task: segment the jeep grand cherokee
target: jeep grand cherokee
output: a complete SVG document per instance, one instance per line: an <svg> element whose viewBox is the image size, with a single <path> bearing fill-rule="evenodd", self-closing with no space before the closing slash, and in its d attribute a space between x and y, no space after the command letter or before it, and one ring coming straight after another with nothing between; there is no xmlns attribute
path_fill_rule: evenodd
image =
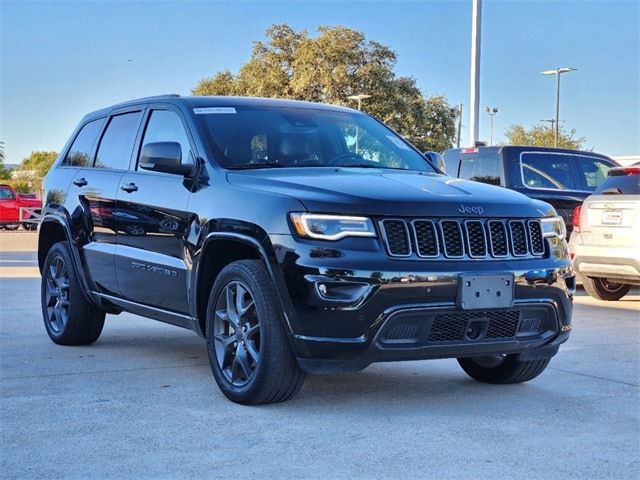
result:
<svg viewBox="0 0 640 480"><path fill-rule="evenodd" d="M478 381L501 384L528 381L541 373L570 333L574 277L566 246L564 224L550 205L506 189L446 176L400 136L375 119L359 111L320 104L266 99L162 96L131 101L92 113L82 120L45 180L45 205L39 235L39 263L42 274L42 309L47 333L57 345L90 344L98 339L107 313L130 312L193 330L205 339L213 375L222 392L232 401L249 404L283 401L297 394L307 373L353 372L379 361L456 358L465 372Z"/></svg>

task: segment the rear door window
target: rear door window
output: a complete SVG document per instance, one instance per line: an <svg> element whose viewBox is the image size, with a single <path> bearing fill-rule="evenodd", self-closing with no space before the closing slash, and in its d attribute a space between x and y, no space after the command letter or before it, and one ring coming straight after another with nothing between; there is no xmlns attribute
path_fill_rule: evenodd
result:
<svg viewBox="0 0 640 480"><path fill-rule="evenodd" d="M64 166L72 166L87 167L91 165L91 156L93 148L104 122L104 117L87 123L82 128L76 137L71 146L61 165Z"/></svg>
<svg viewBox="0 0 640 480"><path fill-rule="evenodd" d="M570 155L530 152L526 152L521 155L522 180L525 186L531 188L565 190L575 190L577 189L572 170L572 159Z"/></svg>
<svg viewBox="0 0 640 480"><path fill-rule="evenodd" d="M499 153L495 150L485 151L480 150L476 153L472 154L462 154L460 158L459 178L471 180L498 186L502 185L501 178L501 158Z"/></svg>
<svg viewBox="0 0 640 480"><path fill-rule="evenodd" d="M106 130L99 145L94 166L97 168L103 168L119 170L128 170L142 114L141 111L112 116Z"/></svg>

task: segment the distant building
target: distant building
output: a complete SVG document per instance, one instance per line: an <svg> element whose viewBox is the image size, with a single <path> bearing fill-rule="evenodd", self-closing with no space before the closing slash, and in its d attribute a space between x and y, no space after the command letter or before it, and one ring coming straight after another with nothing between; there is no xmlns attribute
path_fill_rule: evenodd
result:
<svg viewBox="0 0 640 480"><path fill-rule="evenodd" d="M640 155L627 155L625 156L612 156L611 158L618 162L619 164L623 166L627 166L640 162Z"/></svg>

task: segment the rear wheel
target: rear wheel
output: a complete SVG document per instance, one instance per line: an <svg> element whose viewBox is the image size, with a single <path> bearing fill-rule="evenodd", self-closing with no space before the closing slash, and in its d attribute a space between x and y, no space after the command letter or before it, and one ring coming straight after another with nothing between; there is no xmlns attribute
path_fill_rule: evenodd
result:
<svg viewBox="0 0 640 480"><path fill-rule="evenodd" d="M632 285L610 281L606 278L592 277L583 277L583 285L585 290L591 297L602 300L611 301L615 301L620 299L630 291Z"/></svg>
<svg viewBox="0 0 640 480"><path fill-rule="evenodd" d="M104 324L105 313L86 299L81 289L81 285L73 268L71 253L67 242L61 242L56 244L49 250L43 267L41 289L41 299L43 316L46 330L49 336L54 343L62 345L78 345L91 344L99 338Z"/></svg>
<svg viewBox="0 0 640 480"><path fill-rule="evenodd" d="M19 224L6 224L2 227L7 230L14 231L18 229L19 228Z"/></svg>
<svg viewBox="0 0 640 480"><path fill-rule="evenodd" d="M531 380L541 374L550 362L550 358L527 361L523 361L517 360L517 355L497 355L493 356L462 358L458 358L459 364L468 375L476 380L486 383L497 384L508 384L525 382Z"/></svg>
<svg viewBox="0 0 640 480"><path fill-rule="evenodd" d="M226 397L235 402L248 405L280 402L293 397L302 386L305 375L300 369L289 345L283 325L277 295L262 262L254 260L244 260L231 263L221 271L212 288L207 310L207 346L210 365L217 384Z"/></svg>

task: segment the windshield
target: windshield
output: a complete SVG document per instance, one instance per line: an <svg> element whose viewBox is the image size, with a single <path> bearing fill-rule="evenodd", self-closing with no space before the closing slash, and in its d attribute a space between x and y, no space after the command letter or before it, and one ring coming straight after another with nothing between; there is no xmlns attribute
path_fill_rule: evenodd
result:
<svg viewBox="0 0 640 480"><path fill-rule="evenodd" d="M303 108L267 107L219 107L195 109L197 116L202 119L218 162L225 168L234 169L281 167L350 167L400 169L432 172L436 171L425 158L394 132L372 118L363 114Z"/></svg>

